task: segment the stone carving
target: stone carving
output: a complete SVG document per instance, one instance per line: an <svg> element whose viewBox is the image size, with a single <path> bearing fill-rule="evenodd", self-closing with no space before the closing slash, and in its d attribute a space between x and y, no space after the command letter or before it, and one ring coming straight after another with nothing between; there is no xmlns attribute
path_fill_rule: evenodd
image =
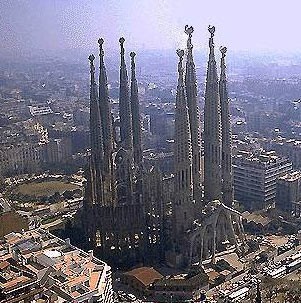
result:
<svg viewBox="0 0 301 303"><path fill-rule="evenodd" d="M221 54L222 52L222 57L225 57L226 56L227 48L228 47L225 47L221 46L220 49Z"/></svg>
<svg viewBox="0 0 301 303"><path fill-rule="evenodd" d="M194 32L194 29L191 25L190 27L187 25L185 25L185 32L188 36L189 34L189 37L191 37L193 32Z"/></svg>
<svg viewBox="0 0 301 303"><path fill-rule="evenodd" d="M103 47L104 39L103 38L99 38L98 42L100 51L99 50L99 55L101 59L102 59L102 58L104 55L104 51L102 45Z"/></svg>
<svg viewBox="0 0 301 303"><path fill-rule="evenodd" d="M178 56L179 56L180 60L183 58L184 54L184 50L180 49L179 49L176 51Z"/></svg>
<svg viewBox="0 0 301 303"><path fill-rule="evenodd" d="M210 32L212 38L214 36L215 30L215 26L210 26L209 24L208 29L209 33Z"/></svg>
<svg viewBox="0 0 301 303"><path fill-rule="evenodd" d="M123 45L125 41L124 37L121 37L119 40L120 45L121 49L121 55L123 55L125 51L124 46Z"/></svg>
<svg viewBox="0 0 301 303"><path fill-rule="evenodd" d="M93 62L95 58L95 57L92 53L88 58L91 63L93 63Z"/></svg>
<svg viewBox="0 0 301 303"><path fill-rule="evenodd" d="M94 61L95 57L92 53L88 58L90 62L90 73L93 73L93 75L95 70Z"/></svg>
<svg viewBox="0 0 301 303"><path fill-rule="evenodd" d="M104 39L103 38L99 38L98 40L98 44L101 46L104 42Z"/></svg>
<svg viewBox="0 0 301 303"><path fill-rule="evenodd" d="M130 56L132 59L133 61L134 59L134 58L136 55L136 53L134 52L130 52Z"/></svg>

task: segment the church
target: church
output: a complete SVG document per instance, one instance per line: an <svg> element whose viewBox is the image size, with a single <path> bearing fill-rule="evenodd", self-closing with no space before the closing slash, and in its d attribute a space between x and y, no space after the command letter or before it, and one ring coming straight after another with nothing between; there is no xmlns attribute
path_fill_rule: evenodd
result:
<svg viewBox="0 0 301 303"><path fill-rule="evenodd" d="M227 51L226 47L221 47L220 77L218 73L214 50L215 26L209 26L209 54L206 81L203 137L204 147L204 183L201 182L201 145L200 114L197 98L197 83L192 41L193 27L186 26L187 42L186 50L177 50L178 60L178 79L175 108L174 168L172 177L166 178L157 167L147 167L143 158L139 101L136 71L135 52L130 52L131 66L131 76L129 82L125 57L125 39L120 37L119 119L114 121L111 109L104 55L104 40L99 38L99 79L97 85L95 77L95 55L89 55L90 69L90 137L91 149L86 177L84 204L77 214L75 223L82 236L82 244L87 249L92 249L97 256L119 267L126 267L138 264L150 264L154 262L164 262L170 266L180 268L190 268L196 264L200 266L205 259L214 263L217 254L230 248L243 255L245 238L240 213L233 209L233 189L231 133L225 59Z"/></svg>

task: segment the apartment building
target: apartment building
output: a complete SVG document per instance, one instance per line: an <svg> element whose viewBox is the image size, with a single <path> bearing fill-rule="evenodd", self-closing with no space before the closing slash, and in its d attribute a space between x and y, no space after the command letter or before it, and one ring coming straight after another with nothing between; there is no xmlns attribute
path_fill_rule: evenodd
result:
<svg viewBox="0 0 301 303"><path fill-rule="evenodd" d="M283 176L279 178L277 186L276 203L276 207L281 210L293 214L294 216L301 217L301 171L293 171L295 172L288 173Z"/></svg>
<svg viewBox="0 0 301 303"><path fill-rule="evenodd" d="M242 203L248 209L263 209L274 203L276 198L276 193L277 181L279 178L292 170L292 164L288 159L279 156L273 151L269 152L259 151L255 152L249 151L239 151L233 159L234 185L234 191L235 199Z"/></svg>
<svg viewBox="0 0 301 303"><path fill-rule="evenodd" d="M54 302L65 303L69 302L86 303L96 302L103 303L113 303L113 295L111 273L111 268L104 262L94 257L92 251L87 253L71 245L69 240L63 240L42 229L36 229L30 231L18 233L13 232L5 236L3 241L0 244L0 302L31 302L31 300L40 300L37 302Z"/></svg>

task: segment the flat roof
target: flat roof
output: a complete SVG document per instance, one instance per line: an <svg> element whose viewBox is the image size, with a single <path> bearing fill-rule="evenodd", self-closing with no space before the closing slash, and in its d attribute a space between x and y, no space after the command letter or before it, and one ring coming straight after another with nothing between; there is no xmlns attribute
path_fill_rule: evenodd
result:
<svg viewBox="0 0 301 303"><path fill-rule="evenodd" d="M234 299L241 296L242 295L247 293L247 291L248 293L250 289L248 287L244 287L240 289L231 293L230 295L229 293L229 298Z"/></svg>
<svg viewBox="0 0 301 303"><path fill-rule="evenodd" d="M19 233L12 233L6 236L2 247L10 246L11 250L22 256L29 261L25 266L27 271L36 275L43 274L43 279L53 278L55 282L55 287L67 296L92 296L96 293L101 294L105 289L107 273L110 268L106 263L96 258L91 254L83 251L71 245L70 242L63 240L51 234L47 231L42 229L37 229ZM22 277L22 281L16 276L11 276L6 287L16 287L25 282L28 283L32 280L27 282ZM6 268L9 264L4 260L11 256L7 249L0 263L1 273L3 268ZM70 290L72 286L76 286L76 291ZM48 272L42 272L46 267ZM16 258L15 262L20 263Z"/></svg>
<svg viewBox="0 0 301 303"><path fill-rule="evenodd" d="M62 256L62 253L60 251L56 250L48 250L44 251L44 253L47 257L52 258L57 258Z"/></svg>
<svg viewBox="0 0 301 303"><path fill-rule="evenodd" d="M268 272L269 275L272 276L276 276L276 275L286 271L286 266L282 266L277 269L275 269L273 270Z"/></svg>

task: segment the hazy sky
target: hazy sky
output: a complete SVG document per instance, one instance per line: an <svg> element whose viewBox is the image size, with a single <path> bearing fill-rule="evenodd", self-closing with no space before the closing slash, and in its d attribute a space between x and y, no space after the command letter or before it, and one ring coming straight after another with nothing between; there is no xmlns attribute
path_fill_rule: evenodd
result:
<svg viewBox="0 0 301 303"><path fill-rule="evenodd" d="M209 34L207 28L209 24L216 26L216 45L222 44L233 50L277 50L300 51L301 47L300 21L301 5L301 0L190 0L44 0L0 0L0 47L8 51L12 48L16 50L21 49L54 49L77 48L93 49L96 45L97 38L101 36L105 38L107 49L118 48L118 38L123 35L126 39L126 47L134 49L143 48L169 49L181 46L186 39L183 31L185 24L193 25L195 29L193 40L196 48L202 48L207 47Z"/></svg>

